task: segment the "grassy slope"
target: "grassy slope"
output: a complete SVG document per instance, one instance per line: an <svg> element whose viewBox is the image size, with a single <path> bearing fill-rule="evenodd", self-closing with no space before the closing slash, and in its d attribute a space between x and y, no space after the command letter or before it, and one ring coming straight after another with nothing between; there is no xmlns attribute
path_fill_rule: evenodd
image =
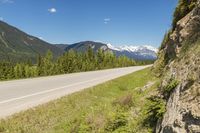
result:
<svg viewBox="0 0 200 133"><path fill-rule="evenodd" d="M140 91L140 87L145 86L148 82L158 80L151 75L150 69L146 69L105 83L85 90L80 92L75 93L68 96L63 97L59 99L21 113L15 115L5 120L0 120L0 132L21 133L21 132L30 133L51 133L56 132L60 133L73 132L79 132L83 133L86 132L144 132L151 131L151 128L145 127L142 124L146 116L144 112L145 112L145 105L149 103L145 98L154 92L156 84L144 91Z"/></svg>

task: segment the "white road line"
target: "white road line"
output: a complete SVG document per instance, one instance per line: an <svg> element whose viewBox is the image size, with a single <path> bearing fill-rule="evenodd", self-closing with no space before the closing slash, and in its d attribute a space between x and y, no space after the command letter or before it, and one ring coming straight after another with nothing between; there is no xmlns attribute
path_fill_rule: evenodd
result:
<svg viewBox="0 0 200 133"><path fill-rule="evenodd" d="M3 104L18 100L19 100L30 97L43 94L51 92L62 89L73 86L82 84L98 80L103 79L110 76L112 74L105 76L103 77L90 80L77 83L76 83L69 85L65 86L52 89L44 91L39 92L24 96L10 99L6 100L0 102L0 104Z"/></svg>

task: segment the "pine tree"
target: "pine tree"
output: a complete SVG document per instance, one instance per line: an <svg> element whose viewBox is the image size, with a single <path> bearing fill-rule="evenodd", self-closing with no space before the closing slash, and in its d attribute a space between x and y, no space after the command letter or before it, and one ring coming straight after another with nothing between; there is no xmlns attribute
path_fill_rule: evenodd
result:
<svg viewBox="0 0 200 133"><path fill-rule="evenodd" d="M14 68L14 74L16 79L25 77L23 75L23 68L21 64L16 64L16 66Z"/></svg>

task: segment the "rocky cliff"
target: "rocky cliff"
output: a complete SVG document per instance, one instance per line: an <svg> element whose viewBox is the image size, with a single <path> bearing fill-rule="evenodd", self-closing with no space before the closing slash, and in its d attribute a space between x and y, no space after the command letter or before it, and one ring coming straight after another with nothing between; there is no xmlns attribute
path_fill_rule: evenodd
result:
<svg viewBox="0 0 200 133"><path fill-rule="evenodd" d="M168 33L167 38L163 43L159 53L159 58L154 65L154 69L157 73L161 73L162 80L159 89L162 93L162 97L166 100L166 111L162 119L159 120L157 124L156 131L158 133L200 133L200 0L195 3L195 7L188 13L176 23L176 27Z"/></svg>

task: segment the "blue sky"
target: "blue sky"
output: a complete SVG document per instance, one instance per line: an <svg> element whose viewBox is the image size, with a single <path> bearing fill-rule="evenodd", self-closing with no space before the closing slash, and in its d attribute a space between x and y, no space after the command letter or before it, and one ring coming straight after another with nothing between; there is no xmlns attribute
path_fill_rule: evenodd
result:
<svg viewBox="0 0 200 133"><path fill-rule="evenodd" d="M34 36L41 37L45 40L51 43L72 43L87 40L100 41L114 44L115 45L152 45L158 48L165 32L169 29L171 25L172 15L178 0L0 0L0 19Z"/></svg>

